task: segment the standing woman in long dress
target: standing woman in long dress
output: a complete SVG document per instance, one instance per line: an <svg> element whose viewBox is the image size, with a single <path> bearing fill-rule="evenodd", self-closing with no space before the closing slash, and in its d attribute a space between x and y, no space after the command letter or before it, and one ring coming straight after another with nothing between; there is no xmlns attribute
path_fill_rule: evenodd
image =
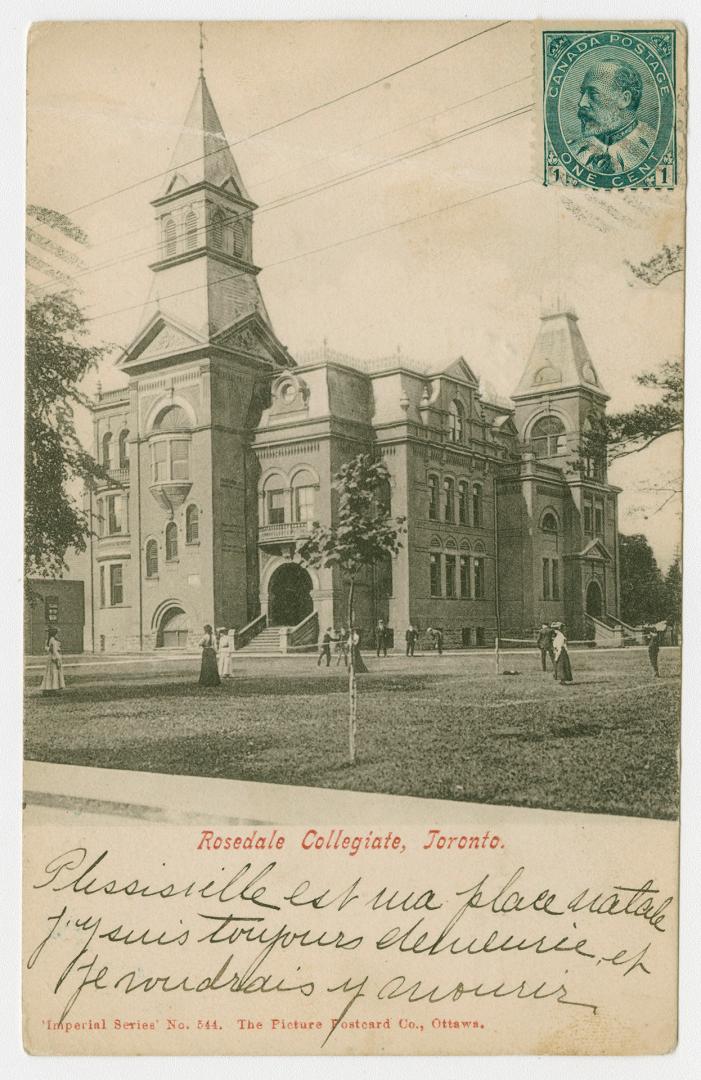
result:
<svg viewBox="0 0 701 1080"><path fill-rule="evenodd" d="M41 684L41 691L43 695L53 694L65 688L60 642L57 628L48 629L47 643L44 649L47 653L47 661Z"/></svg>
<svg viewBox="0 0 701 1080"><path fill-rule="evenodd" d="M562 685L572 683L573 679L565 633L565 627L563 623L558 623L554 625L554 632L552 644L555 660L555 677Z"/></svg>
<svg viewBox="0 0 701 1080"><path fill-rule="evenodd" d="M209 623L204 626L204 635L199 644L202 649L202 660L199 681L199 685L206 686L217 686L221 685L217 663L216 641L214 635L212 627Z"/></svg>
<svg viewBox="0 0 701 1080"><path fill-rule="evenodd" d="M223 627L219 629L218 638L218 672L221 679L231 677L231 645L228 627Z"/></svg>
<svg viewBox="0 0 701 1080"><path fill-rule="evenodd" d="M353 665L356 674L361 673L367 673L368 669L362 657L360 648L361 644L361 636L360 631L357 627L353 627L351 633L351 647L353 654Z"/></svg>

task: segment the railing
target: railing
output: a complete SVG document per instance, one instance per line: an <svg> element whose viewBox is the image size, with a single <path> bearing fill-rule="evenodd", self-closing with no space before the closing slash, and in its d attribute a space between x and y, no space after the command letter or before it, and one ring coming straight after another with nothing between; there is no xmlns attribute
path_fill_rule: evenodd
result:
<svg viewBox="0 0 701 1080"><path fill-rule="evenodd" d="M319 628L318 613L314 611L294 627L288 628L286 634L281 634L281 651L285 652L293 649L298 652L303 652L307 647L309 651L316 649L319 635Z"/></svg>
<svg viewBox="0 0 701 1080"><path fill-rule="evenodd" d="M129 396L129 388L120 388L115 390L105 391L105 392L99 390L96 396L99 403L106 402L128 400Z"/></svg>
<svg viewBox="0 0 701 1080"><path fill-rule="evenodd" d="M239 650L243 648L259 633L266 627L267 622L267 618L266 614L262 614L240 629L234 629L233 636L234 650Z"/></svg>
<svg viewBox="0 0 701 1080"><path fill-rule="evenodd" d="M309 535L312 527L311 523L305 522L301 523L285 522L280 523L259 525L258 534L258 542L266 542L292 540L303 538Z"/></svg>
<svg viewBox="0 0 701 1080"><path fill-rule="evenodd" d="M641 626L634 627L627 624L619 618L611 616L611 620L622 629L624 637L624 644L626 639L632 639L636 643L641 645L645 643L645 637L643 627Z"/></svg>
<svg viewBox="0 0 701 1080"><path fill-rule="evenodd" d="M123 487L128 486L130 477L129 466L106 469L109 478L100 478L97 482L97 488L105 488L111 485Z"/></svg>
<svg viewBox="0 0 701 1080"><path fill-rule="evenodd" d="M612 626L602 620L587 614L587 618L593 626L594 630L594 639L596 646L601 648L622 647L624 644L624 633L621 627L616 625ZM606 615L604 618L609 618L611 622L615 621Z"/></svg>

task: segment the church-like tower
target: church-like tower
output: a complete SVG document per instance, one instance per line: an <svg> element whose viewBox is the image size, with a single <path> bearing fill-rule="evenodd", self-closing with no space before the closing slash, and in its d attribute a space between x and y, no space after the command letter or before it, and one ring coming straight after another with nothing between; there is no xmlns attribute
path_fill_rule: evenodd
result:
<svg viewBox="0 0 701 1080"><path fill-rule="evenodd" d="M608 484L605 455L598 452L589 432L595 431L608 401L581 333L576 314L570 310L556 310L543 315L536 339L513 397L515 408L514 417L521 445L521 463L503 468L499 483L499 535L502 632L520 636L530 633L540 622L565 621L570 638L593 637L591 618L612 624L619 613L617 498L620 489Z"/></svg>
<svg viewBox="0 0 701 1080"><path fill-rule="evenodd" d="M160 193L154 201L158 255L150 267L154 276L145 322L117 365L128 378L128 389L100 396L94 411L95 437L99 452L121 486L100 492L95 514L101 524L93 581L97 604L96 647L149 647L192 641L204 622L242 627L259 612L257 541L257 461L250 449L252 434L269 399L271 381L294 362L275 336L258 285L252 250L252 223L254 208L227 142L202 72Z"/></svg>

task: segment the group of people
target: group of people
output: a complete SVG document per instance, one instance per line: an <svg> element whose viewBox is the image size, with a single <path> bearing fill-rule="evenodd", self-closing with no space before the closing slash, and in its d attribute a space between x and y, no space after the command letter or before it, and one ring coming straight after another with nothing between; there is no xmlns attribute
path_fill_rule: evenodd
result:
<svg viewBox="0 0 701 1080"><path fill-rule="evenodd" d="M343 661L344 667L348 666L350 656L352 650L353 665L356 672L368 671L360 653L361 635L359 627L351 627L349 631L344 627L337 629L328 627L322 637L319 647L317 666L321 666L325 659L327 668L331 665L332 649L336 654L336 667Z"/></svg>
<svg viewBox="0 0 701 1080"><path fill-rule="evenodd" d="M547 671L547 658L549 657L553 666L554 678L563 685L573 684L573 678L565 632L565 624L561 622L555 622L550 624L543 623L538 634L537 644L541 654L542 671Z"/></svg>
<svg viewBox="0 0 701 1080"><path fill-rule="evenodd" d="M228 627L219 627L215 633L210 624L205 624L204 629L204 635L199 644L202 651L202 656L199 681L201 686L219 686L224 678L232 678L231 663L231 654L232 646Z"/></svg>

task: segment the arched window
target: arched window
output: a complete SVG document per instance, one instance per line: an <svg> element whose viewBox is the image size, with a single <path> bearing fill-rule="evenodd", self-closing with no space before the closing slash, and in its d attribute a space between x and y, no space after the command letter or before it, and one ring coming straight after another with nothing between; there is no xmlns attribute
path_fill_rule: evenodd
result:
<svg viewBox="0 0 701 1080"><path fill-rule="evenodd" d="M442 555L440 551L436 550L431 550L429 557L430 579L430 597L438 597L442 596ZM437 541L433 541L432 548L436 545Z"/></svg>
<svg viewBox="0 0 701 1080"><path fill-rule="evenodd" d="M180 406L174 405L166 408L159 414L154 424L154 431L164 432L190 431L190 424L188 416L184 409Z"/></svg>
<svg viewBox="0 0 701 1080"><path fill-rule="evenodd" d="M469 486L468 482L463 480L458 483L458 503L459 523L466 526L469 522Z"/></svg>
<svg viewBox="0 0 701 1080"><path fill-rule="evenodd" d="M102 463L105 469L109 469L112 468L112 433L109 431L104 434L102 441Z"/></svg>
<svg viewBox="0 0 701 1080"><path fill-rule="evenodd" d="M242 223L238 217L234 217L231 227L232 243L233 254L237 256L242 256L244 252L244 231Z"/></svg>
<svg viewBox="0 0 701 1080"><path fill-rule="evenodd" d="M129 432L127 429L123 429L120 433L118 442L119 462L119 468L122 469L128 468L129 464L129 459L128 442Z"/></svg>
<svg viewBox="0 0 701 1080"><path fill-rule="evenodd" d="M197 505L191 504L187 507L186 514L186 543L191 544L199 543L199 511Z"/></svg>
<svg viewBox="0 0 701 1080"><path fill-rule="evenodd" d="M154 438L151 443L152 479L154 483L166 481L179 481L188 480L190 476L190 442L189 433L191 425L187 414L181 406L173 405L166 408L159 414L153 426L153 432L157 435L170 435L170 438Z"/></svg>
<svg viewBox="0 0 701 1080"><path fill-rule="evenodd" d="M430 520L438 520L439 514L439 482L437 476L432 475L428 477L429 493L429 497L428 516Z"/></svg>
<svg viewBox="0 0 701 1080"><path fill-rule="evenodd" d="M177 246L177 235L176 224L172 217L167 217L164 222L163 227L163 232L164 252L166 257L172 256L176 254Z"/></svg>
<svg viewBox="0 0 701 1080"><path fill-rule="evenodd" d="M169 522L166 527L165 534L166 561L171 561L177 559L178 555L178 536L176 522Z"/></svg>
<svg viewBox="0 0 701 1080"><path fill-rule="evenodd" d="M446 478L443 483L444 495L444 520L448 522L453 522L455 515L455 487L453 478Z"/></svg>
<svg viewBox="0 0 701 1080"><path fill-rule="evenodd" d="M187 213L185 220L185 245L187 250L194 250L197 246L197 239L198 227L196 214L192 210Z"/></svg>
<svg viewBox="0 0 701 1080"><path fill-rule="evenodd" d="M454 399L450 404L448 414L448 429L450 441L456 443L462 443L464 438L464 409L460 401Z"/></svg>
<svg viewBox="0 0 701 1080"><path fill-rule="evenodd" d="M292 487L292 504L293 522L303 524L311 524L316 518L316 484L314 476L308 471L301 471L294 477Z"/></svg>
<svg viewBox="0 0 701 1080"><path fill-rule="evenodd" d="M150 539L146 545L146 574L147 578L152 578L158 576L158 546L155 539Z"/></svg>
<svg viewBox="0 0 701 1080"><path fill-rule="evenodd" d="M448 539L445 544L445 554L444 558L445 568L445 596L450 599L457 598L458 594L457 587L457 546L454 540Z"/></svg>
<svg viewBox="0 0 701 1080"><path fill-rule="evenodd" d="M557 533L558 529L558 523L555 514L551 511L547 511L543 516L541 522L541 528L544 532Z"/></svg>
<svg viewBox="0 0 701 1080"><path fill-rule="evenodd" d="M561 420L557 417L549 415L541 418L534 425L531 432L531 444L532 450L536 457L541 458L557 455L564 447L564 438L565 428Z"/></svg>
<svg viewBox="0 0 701 1080"><path fill-rule="evenodd" d="M473 486L472 501L472 524L476 527L483 527L483 498L481 485L476 484Z"/></svg>
<svg viewBox="0 0 701 1080"><path fill-rule="evenodd" d="M215 209L211 217L210 225L211 231L211 238L213 247L222 250L224 246L224 218L222 213L219 209Z"/></svg>
<svg viewBox="0 0 701 1080"><path fill-rule="evenodd" d="M287 481L282 475L276 474L267 479L264 486L264 520L266 525L284 524L288 519L288 498Z"/></svg>

